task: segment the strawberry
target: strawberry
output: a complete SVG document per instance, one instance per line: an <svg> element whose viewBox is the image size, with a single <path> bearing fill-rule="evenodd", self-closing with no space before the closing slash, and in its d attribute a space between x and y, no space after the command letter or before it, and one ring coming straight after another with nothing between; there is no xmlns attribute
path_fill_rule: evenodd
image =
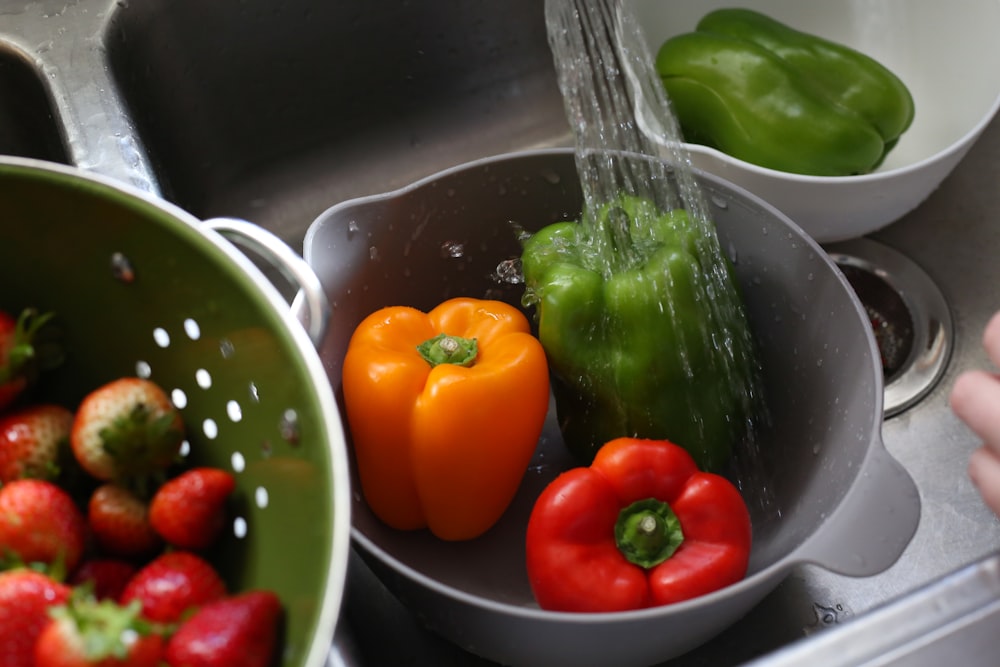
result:
<svg viewBox="0 0 1000 667"><path fill-rule="evenodd" d="M67 600L72 592L69 587L35 571L23 568L0 572L0 663L5 667L34 667L34 646L38 637L51 620L48 614L50 608Z"/></svg>
<svg viewBox="0 0 1000 667"><path fill-rule="evenodd" d="M68 493L53 483L44 480L22 479L10 482L0 488L0 557L7 557L21 563L43 563L55 567L62 566L67 573L75 569L82 556L86 539L86 520Z"/></svg>
<svg viewBox="0 0 1000 667"><path fill-rule="evenodd" d="M129 558L149 556L161 545L161 540L150 524L147 503L130 490L116 483L106 482L95 489L89 500L87 508L87 520L93 535L105 554Z"/></svg>
<svg viewBox="0 0 1000 667"><path fill-rule="evenodd" d="M40 355L35 344L37 335L42 328L52 317L52 313L39 315L37 311L31 308L23 310L16 320L9 312L0 311L0 410L7 408L33 383L42 367L49 365L49 361L59 361L46 355Z"/></svg>
<svg viewBox="0 0 1000 667"><path fill-rule="evenodd" d="M127 584L119 600L124 604L136 599L142 603L142 615L150 621L166 623L176 622L186 611L222 597L226 594L225 584L213 566L201 557L186 551L171 551L158 556L141 568Z"/></svg>
<svg viewBox="0 0 1000 667"><path fill-rule="evenodd" d="M53 480L59 475L58 461L61 447L68 444L74 414L62 406L50 404L38 404L19 409L0 418L0 484L21 478L33 478Z"/></svg>
<svg viewBox="0 0 1000 667"><path fill-rule="evenodd" d="M161 473L177 458L184 435L182 419L162 389L152 381L140 378L128 377L115 380L99 387L84 398L77 410L71 434L71 444L75 457L82 467L94 477L102 481L121 480Z"/></svg>
<svg viewBox="0 0 1000 667"><path fill-rule="evenodd" d="M164 645L162 635L153 632L149 625L139 617L139 604L121 606L110 600L97 600L93 596L74 594L65 603L52 607L49 612L52 620L37 637L34 648L35 667L157 667L161 661Z"/></svg>
<svg viewBox="0 0 1000 667"><path fill-rule="evenodd" d="M105 599L118 600L129 580L133 577L137 570L137 566L128 561L114 558L91 558L83 562L73 573L68 581L71 586L76 587L88 586L97 600Z"/></svg>
<svg viewBox="0 0 1000 667"><path fill-rule="evenodd" d="M282 612L280 600L272 591L249 591L244 593L221 599L204 605L182 624L166 643L165 657L167 664L174 667L266 667L274 657L278 625Z"/></svg>
<svg viewBox="0 0 1000 667"><path fill-rule="evenodd" d="M196 550L205 549L215 541L224 525L226 514L225 501L235 488L235 478L227 471L218 468L198 467L183 472L163 484L155 493L150 503L149 520L154 530L168 543L181 549Z"/></svg>

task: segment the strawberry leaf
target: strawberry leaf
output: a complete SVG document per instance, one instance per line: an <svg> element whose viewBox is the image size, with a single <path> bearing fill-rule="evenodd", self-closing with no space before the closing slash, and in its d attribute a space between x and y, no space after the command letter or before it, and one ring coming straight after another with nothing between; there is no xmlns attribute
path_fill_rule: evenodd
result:
<svg viewBox="0 0 1000 667"><path fill-rule="evenodd" d="M183 437L183 431L175 427L177 416L176 410L169 410L160 414L154 414L146 403L137 403L128 413L115 419L110 425L99 432L105 452L116 460L117 468L125 475L144 475L162 469L172 463Z"/></svg>
<svg viewBox="0 0 1000 667"><path fill-rule="evenodd" d="M37 364L37 354L34 342L39 331L54 317L54 313L39 314L35 308L27 308L19 315L13 335L12 345L8 351L6 362L0 369L0 385L5 384L19 377L24 376L32 380ZM50 358L51 352L47 352L45 367L61 363L61 354L57 355L58 359Z"/></svg>
<svg viewBox="0 0 1000 667"><path fill-rule="evenodd" d="M125 659L132 645L136 639L153 631L152 625L140 618L141 604L137 599L125 605L120 605L111 600L98 600L85 588L77 588L66 603L51 608L50 615L54 620L68 623L79 636L84 658L93 663L109 658Z"/></svg>

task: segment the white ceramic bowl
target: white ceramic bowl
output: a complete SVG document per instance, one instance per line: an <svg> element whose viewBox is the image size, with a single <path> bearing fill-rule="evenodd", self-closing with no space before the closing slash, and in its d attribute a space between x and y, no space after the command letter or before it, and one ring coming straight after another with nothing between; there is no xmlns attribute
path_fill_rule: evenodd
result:
<svg viewBox="0 0 1000 667"><path fill-rule="evenodd" d="M693 165L743 187L777 207L820 243L860 237L896 221L922 203L959 163L1000 108L1000 0L878 0L756 0L752 2L717 0L627 0L627 9L635 13L652 56L669 36L692 31L703 14L721 7L740 6L758 10L793 27L851 46L883 63L905 82L914 98L915 116L912 124L876 171L863 175L840 177L803 176L756 166L704 146L685 143ZM637 112L640 125L651 126L643 122L644 108Z"/></svg>

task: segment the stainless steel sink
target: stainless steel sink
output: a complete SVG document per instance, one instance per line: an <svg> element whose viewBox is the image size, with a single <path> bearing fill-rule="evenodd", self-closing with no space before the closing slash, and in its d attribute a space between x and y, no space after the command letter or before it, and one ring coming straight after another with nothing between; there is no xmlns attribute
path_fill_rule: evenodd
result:
<svg viewBox="0 0 1000 667"><path fill-rule="evenodd" d="M240 216L267 227L298 248L311 221L326 208L347 198L395 189L428 174L472 159L520 149L569 145L571 137L557 87L545 30L542 0L337 1L258 0L0 0L0 152L64 162L109 175L175 202L198 216ZM754 664L903 664L871 661L906 646L914 664L947 648L963 666L994 664L972 649L964 656L955 637L988 637L1000 630L990 595L966 596L968 590L984 591L1000 544L1000 523L984 506L965 475L966 462L977 441L950 413L946 395L959 370L988 363L979 345L979 332L1000 304L1000 233L1000 121L995 121L956 170L918 210L870 238L910 258L941 291L953 324L952 352L934 386L883 425L888 450L907 468L921 490L922 518L915 538L895 565L879 576L854 580L804 565L736 626L706 646L668 664L673 667ZM361 664L489 665L428 633L355 557L352 561L342 625ZM904 617L955 621L966 632L917 641L905 632L886 632ZM848 660L838 648L839 632L847 642L866 642L868 662ZM946 604L958 595L967 601L964 607Z"/></svg>
<svg viewBox="0 0 1000 667"><path fill-rule="evenodd" d="M26 156L64 163L67 159L60 137L59 128L55 122L42 84L35 70L15 52L4 48L0 44L0 153L11 155Z"/></svg>
<svg viewBox="0 0 1000 667"><path fill-rule="evenodd" d="M231 0L210 3L145 0L114 12L107 31L108 63L165 195L200 214L222 213L243 215L297 241L315 216L332 203L360 194L396 188L436 168L479 156L562 139L566 130L547 57L544 27L539 3L498 4L462 1L373 3L351 2L254 2Z"/></svg>

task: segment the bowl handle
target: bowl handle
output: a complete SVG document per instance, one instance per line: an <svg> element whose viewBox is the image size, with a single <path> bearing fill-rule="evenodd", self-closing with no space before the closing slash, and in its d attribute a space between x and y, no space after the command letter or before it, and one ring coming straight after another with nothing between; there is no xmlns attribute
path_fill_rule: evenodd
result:
<svg viewBox="0 0 1000 667"><path fill-rule="evenodd" d="M876 434L854 483L843 500L823 526L799 548L797 557L843 575L860 577L878 574L896 562L912 539L920 518L921 504L918 489L908 472L886 450L880 436Z"/></svg>
<svg viewBox="0 0 1000 667"><path fill-rule="evenodd" d="M201 224L233 242L248 248L274 268L297 290L292 306L292 311L306 330L314 346L318 348L321 344L325 334L330 314L330 307L320 280L307 262L282 240L264 228L243 220L219 217L206 220Z"/></svg>

